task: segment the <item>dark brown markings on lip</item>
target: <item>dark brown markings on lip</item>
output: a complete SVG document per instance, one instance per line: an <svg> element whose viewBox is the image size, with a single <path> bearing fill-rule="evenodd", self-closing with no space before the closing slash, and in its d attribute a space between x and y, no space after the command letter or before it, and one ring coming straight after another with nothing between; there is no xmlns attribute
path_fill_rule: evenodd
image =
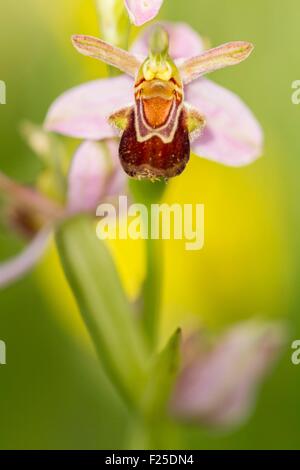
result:
<svg viewBox="0 0 300 470"><path fill-rule="evenodd" d="M182 173L188 163L190 154L190 144L188 131L186 123L186 115L184 110L182 110L179 119L177 128L172 142L168 143L164 143L160 137L154 136L144 142L138 142L134 121L134 110L130 115L128 127L124 132L121 139L119 151L120 160L125 172L130 176L134 178L147 178L151 179L162 178L169 178L174 177Z"/></svg>
<svg viewBox="0 0 300 470"><path fill-rule="evenodd" d="M180 86L180 85L176 80L174 77L171 77L169 81L170 81L176 85L176 86Z"/></svg>
<svg viewBox="0 0 300 470"><path fill-rule="evenodd" d="M141 78L138 82L135 83L135 88L142 84L142 83L146 81L145 78Z"/></svg>

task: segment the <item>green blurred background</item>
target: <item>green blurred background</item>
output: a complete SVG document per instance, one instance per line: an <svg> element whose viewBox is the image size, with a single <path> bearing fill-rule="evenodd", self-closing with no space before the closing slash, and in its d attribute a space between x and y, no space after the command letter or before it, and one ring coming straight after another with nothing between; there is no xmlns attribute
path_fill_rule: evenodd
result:
<svg viewBox="0 0 300 470"><path fill-rule="evenodd" d="M184 242L166 242L164 302L161 329L162 341L179 324L185 327L202 326L216 332L233 322L255 316L266 318L284 318L290 327L288 344L277 368L264 385L251 418L238 429L226 434L214 433L195 427L181 427L174 424L172 432L164 436L162 447L194 449L225 448L300 448L300 368L292 365L290 359L290 342L300 337L300 292L298 286L300 255L299 155L300 151L299 127L300 107L291 103L291 83L300 77L298 45L300 37L299 25L300 5L298 0L275 1L271 0L165 0L160 18L188 22L214 45L233 40L249 40L256 45L255 54L242 66L213 74L214 80L238 93L252 108L262 124L266 135L265 156L251 166L238 169L228 168L194 157L185 173L170 184L166 197L167 201L204 203L206 212L205 249L197 253L184 251ZM0 366L0 449L61 449L123 448L129 416L102 373L58 264L53 247L37 269L25 279L0 293L0 338L7 343L7 366ZM0 169L18 180L29 183L33 181L40 167L20 136L19 125L25 118L41 124L51 102L63 91L75 85L104 75L105 67L95 61L82 59L71 47L69 38L72 33L99 34L94 0L0 0L0 79L7 83L7 106L0 106ZM132 296L136 293L144 273L143 248L140 244L123 242L112 247L126 287ZM1 227L0 242L0 258L5 259L19 250L23 244Z"/></svg>

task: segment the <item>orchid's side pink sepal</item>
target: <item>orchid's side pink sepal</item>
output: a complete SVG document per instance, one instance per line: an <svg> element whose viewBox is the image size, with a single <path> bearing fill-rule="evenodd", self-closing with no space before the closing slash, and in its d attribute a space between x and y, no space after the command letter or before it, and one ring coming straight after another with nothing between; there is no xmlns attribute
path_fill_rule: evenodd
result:
<svg viewBox="0 0 300 470"><path fill-rule="evenodd" d="M131 20L136 26L140 26L147 22L152 20L158 13L162 5L163 0L125 0L125 4L130 18Z"/></svg>
<svg viewBox="0 0 300 470"><path fill-rule="evenodd" d="M201 136L193 141L191 147L192 152L199 156L225 165L237 167L249 164L255 160L263 154L264 138L263 131L258 121L248 106L242 101L240 97L229 90L205 78L201 78L189 84L186 88L186 100L198 110L201 110L206 119L206 126Z"/></svg>
<svg viewBox="0 0 300 470"><path fill-rule="evenodd" d="M92 140L98 140L115 137L117 133L109 123L108 119L117 109L128 106L132 97L133 83L129 77L123 76L93 81L76 87L68 91L59 97L51 106L46 117L45 124L46 130L76 138Z"/></svg>

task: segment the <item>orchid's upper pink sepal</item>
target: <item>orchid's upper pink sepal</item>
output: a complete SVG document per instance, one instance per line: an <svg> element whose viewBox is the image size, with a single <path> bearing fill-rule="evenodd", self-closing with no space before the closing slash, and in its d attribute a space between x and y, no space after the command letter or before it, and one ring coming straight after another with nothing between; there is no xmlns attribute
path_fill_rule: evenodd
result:
<svg viewBox="0 0 300 470"><path fill-rule="evenodd" d="M160 24L168 34L169 38L169 55L174 60L186 59L190 57L198 56L204 52L204 42L195 30L193 30L187 23L181 23L161 22ZM138 37L131 48L131 52L136 55L146 57L149 52L149 43L151 35L153 31L153 26L151 25L146 28Z"/></svg>
<svg viewBox="0 0 300 470"><path fill-rule="evenodd" d="M136 26L140 26L149 21L153 19L158 13L162 5L163 0L125 0L125 4L129 15L131 20Z"/></svg>

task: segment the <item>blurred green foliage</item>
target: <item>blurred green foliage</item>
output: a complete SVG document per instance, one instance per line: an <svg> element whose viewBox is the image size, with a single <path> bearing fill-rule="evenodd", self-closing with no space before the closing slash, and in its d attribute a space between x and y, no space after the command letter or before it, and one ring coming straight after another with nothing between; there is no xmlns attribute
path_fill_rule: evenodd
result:
<svg viewBox="0 0 300 470"><path fill-rule="evenodd" d="M248 167L240 169L225 168L194 157L187 171L169 186L165 200L204 203L206 208L206 248L197 254L186 252L180 242L166 243L164 310L161 335L164 339L179 326L203 325L217 331L231 322L255 315L288 319L291 340L300 337L300 299L298 282L300 271L300 209L298 191L300 141L299 136L300 107L291 103L291 83L300 76L298 51L300 6L298 1L247 0L165 0L160 18L188 22L214 45L232 40L249 40L257 46L254 54L244 65L214 74L213 79L236 92L249 104L263 125L266 136L265 157ZM57 295L59 284L52 264L0 293L0 338L7 343L7 366L0 366L0 449L59 448L121 448L125 443L129 417L102 372L92 348L66 325L73 323L74 308L66 300L70 294ZM0 168L20 181L32 183L40 167L20 137L19 126L24 118L41 124L51 102L61 93L72 86L105 75L105 67L99 63L79 57L71 47L69 37L74 33L99 34L93 0L0 0L0 79L7 83L7 104L0 107ZM162 437L161 446L167 448L299 448L300 406L299 401L300 369L290 363L289 344L278 367L264 386L253 415L242 427L228 434L212 433L197 427L183 427L173 424ZM131 247L127 254L123 245L114 249L124 277L135 283L132 264L123 260L135 253L137 266L143 262L139 248ZM3 260L21 248L20 242L1 227L0 240L0 255ZM68 322L60 322L58 311L68 318ZM47 271L46 286L40 278Z"/></svg>

